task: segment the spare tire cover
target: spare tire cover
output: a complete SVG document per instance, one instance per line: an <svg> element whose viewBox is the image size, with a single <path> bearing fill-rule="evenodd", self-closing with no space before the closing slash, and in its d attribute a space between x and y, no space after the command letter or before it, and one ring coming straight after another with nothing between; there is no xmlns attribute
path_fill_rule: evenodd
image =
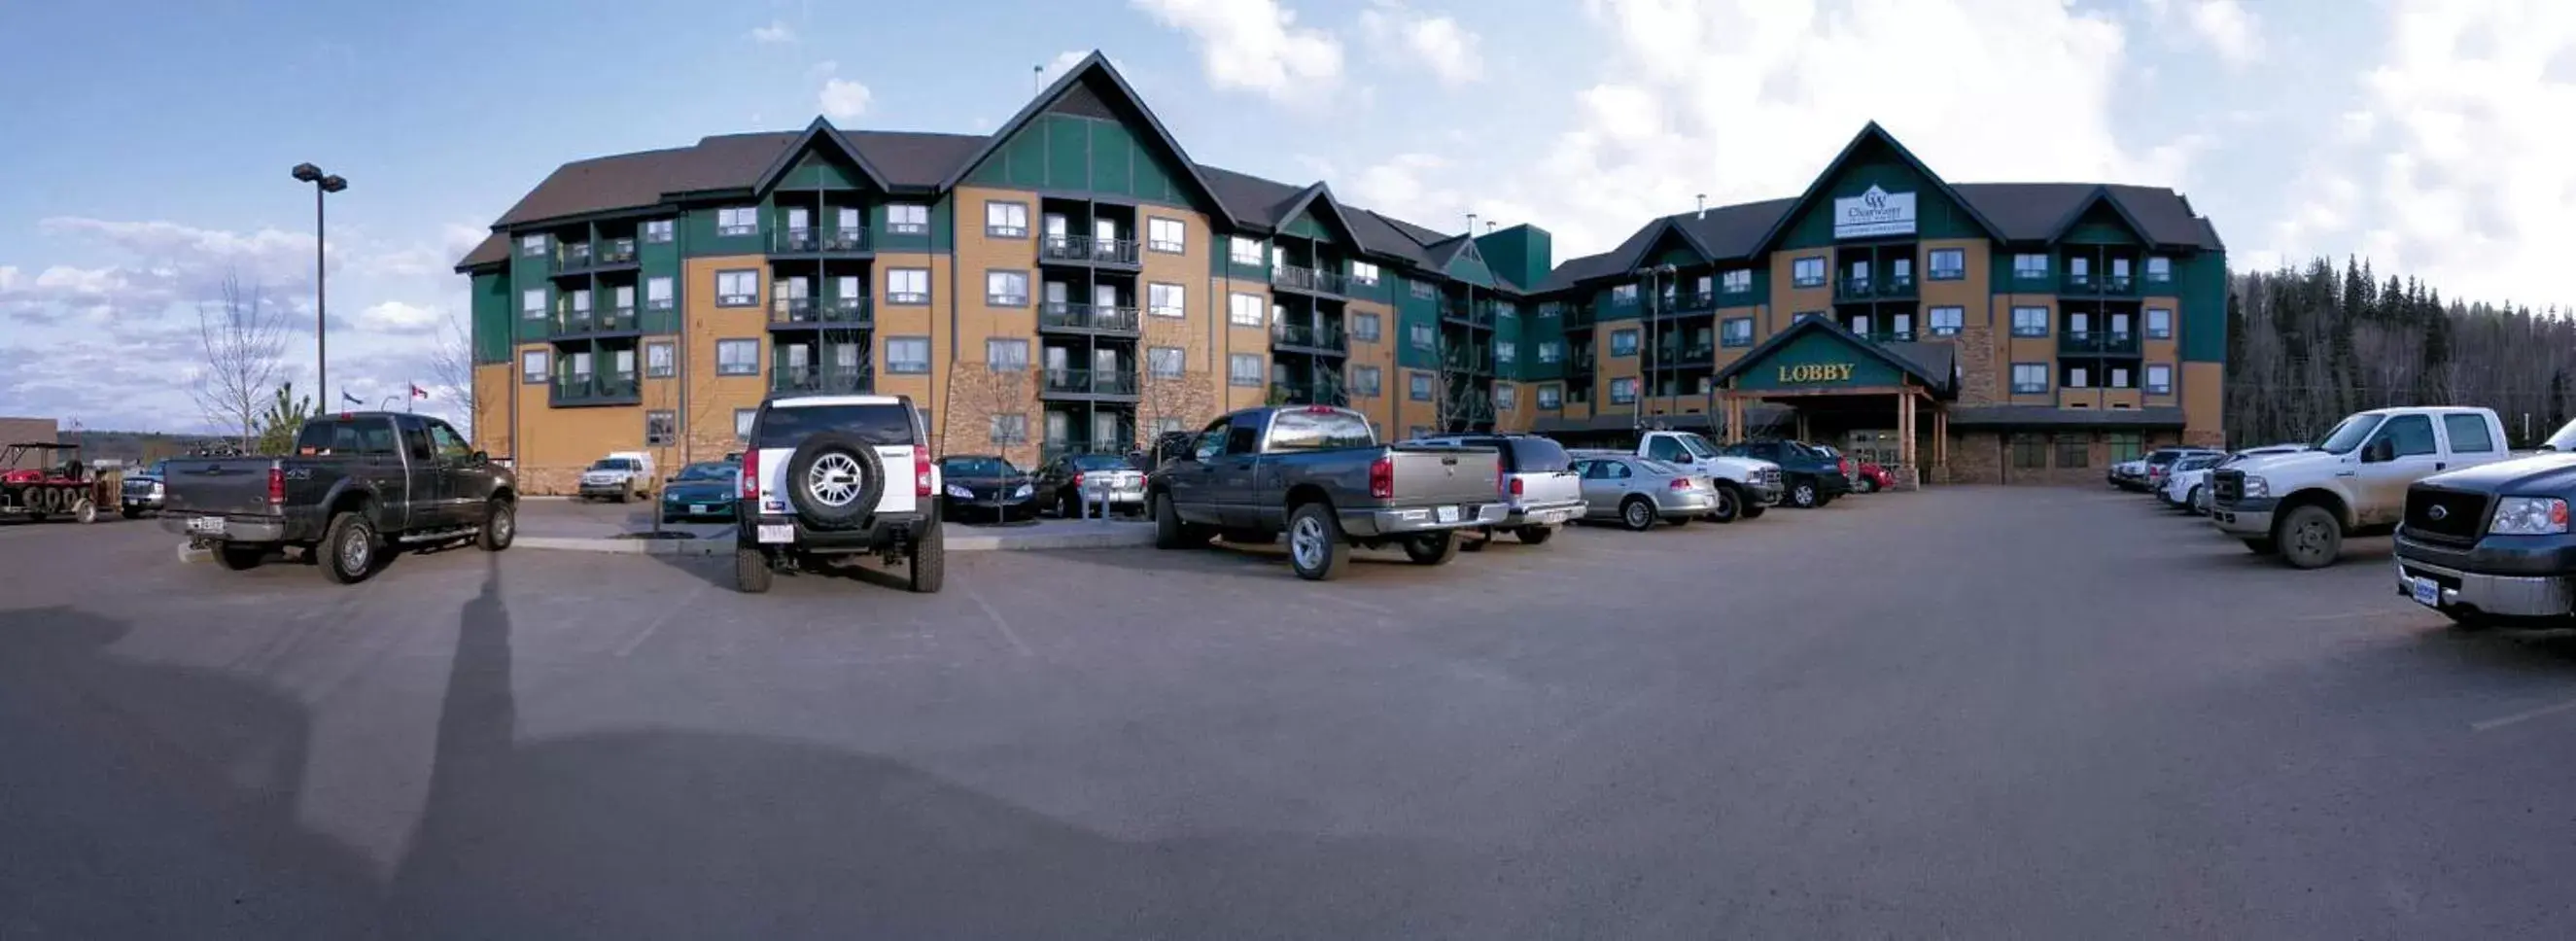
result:
<svg viewBox="0 0 2576 941"><path fill-rule="evenodd" d="M886 479L882 462L874 448L843 432L824 432L810 437L797 448L788 461L784 483L789 502L807 524L827 528L851 528L872 515L883 492Z"/></svg>

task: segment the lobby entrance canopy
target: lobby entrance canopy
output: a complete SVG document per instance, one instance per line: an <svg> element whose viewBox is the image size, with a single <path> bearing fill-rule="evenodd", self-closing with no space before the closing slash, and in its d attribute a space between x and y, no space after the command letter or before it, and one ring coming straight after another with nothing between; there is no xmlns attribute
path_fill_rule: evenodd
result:
<svg viewBox="0 0 2576 941"><path fill-rule="evenodd" d="M1807 317L1778 332L1715 374L1713 380L1720 392L1723 425L1730 441L1743 441L1747 410L1762 402L1789 407L1796 439L1814 441L1817 435L1850 432L1892 432L1895 462L1906 468L1920 468L1918 441L1928 437L1932 447L1931 468L1946 466L1947 410L1957 394L1956 347L1950 342L1873 342L1823 317ZM1920 414L1931 412L1931 428L1923 429Z"/></svg>

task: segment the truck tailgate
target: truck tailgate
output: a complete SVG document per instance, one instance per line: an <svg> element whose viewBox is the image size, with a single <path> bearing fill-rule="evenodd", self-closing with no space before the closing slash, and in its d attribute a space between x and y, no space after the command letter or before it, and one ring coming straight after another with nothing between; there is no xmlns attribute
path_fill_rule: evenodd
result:
<svg viewBox="0 0 2576 941"><path fill-rule="evenodd" d="M269 470L278 463L272 458L187 458L170 460L165 476L165 513L172 515L263 515L275 512L268 500Z"/></svg>
<svg viewBox="0 0 2576 941"><path fill-rule="evenodd" d="M1390 507L1412 507L1444 504L1491 503L1501 498L1500 455L1493 449L1415 445L1390 445L1393 468L1393 499L1387 502Z"/></svg>
<svg viewBox="0 0 2576 941"><path fill-rule="evenodd" d="M1580 478L1571 470L1546 472L1526 472L1513 475L1522 488L1518 498L1520 504L1527 506L1541 506L1582 501Z"/></svg>

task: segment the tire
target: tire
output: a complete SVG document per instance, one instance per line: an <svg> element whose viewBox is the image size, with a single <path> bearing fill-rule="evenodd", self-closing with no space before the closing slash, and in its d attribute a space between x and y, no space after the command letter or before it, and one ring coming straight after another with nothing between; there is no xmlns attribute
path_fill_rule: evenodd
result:
<svg viewBox="0 0 2576 941"><path fill-rule="evenodd" d="M2254 554L2267 556L2276 554L2279 550L2276 543L2272 538L2265 537L2261 538L2249 538L2242 540L2247 549Z"/></svg>
<svg viewBox="0 0 2576 941"><path fill-rule="evenodd" d="M85 497L80 497L74 502L71 509L71 515L76 522L84 524L96 523L99 515L97 507L93 501Z"/></svg>
<svg viewBox="0 0 2576 941"><path fill-rule="evenodd" d="M1762 504L1747 502L1740 514L1742 519L1755 519L1763 515L1770 508Z"/></svg>
<svg viewBox="0 0 2576 941"><path fill-rule="evenodd" d="M1165 492L1150 496L1150 512L1155 526L1154 547L1167 550L1202 547L1207 541L1206 533L1181 520L1169 494Z"/></svg>
<svg viewBox="0 0 2576 941"><path fill-rule="evenodd" d="M141 517L141 511L129 506L120 509L121 516L126 519L135 519Z"/></svg>
<svg viewBox="0 0 2576 941"><path fill-rule="evenodd" d="M2187 493L2182 508L2186 512L2192 515L2199 515L2206 512L2203 502L2206 491L2204 487L2195 485Z"/></svg>
<svg viewBox="0 0 2576 941"><path fill-rule="evenodd" d="M1688 516L1676 516L1667 518L1668 524L1675 527L1683 527L1688 525L1692 522L1693 518Z"/></svg>
<svg viewBox="0 0 2576 941"><path fill-rule="evenodd" d="M1789 482L1786 503L1804 509L1812 509L1822 505L1817 484L1812 478L1799 477Z"/></svg>
<svg viewBox="0 0 2576 941"><path fill-rule="evenodd" d="M1289 556L1293 569L1299 578L1311 581L1328 581L1337 578L1347 569L1350 549L1330 505L1319 501L1300 504L1289 516Z"/></svg>
<svg viewBox="0 0 2576 941"><path fill-rule="evenodd" d="M1658 519L1651 500L1640 496L1631 496L1623 501L1620 506L1620 521L1623 526L1631 531L1641 532L1650 529Z"/></svg>
<svg viewBox="0 0 2576 941"><path fill-rule="evenodd" d="M1717 499L1717 507L1704 517L1713 523L1724 524L1732 523L1741 517L1744 501L1741 490L1732 483L1721 482L1716 485Z"/></svg>
<svg viewBox="0 0 2576 941"><path fill-rule="evenodd" d="M323 541L318 548L320 565L326 578L333 583L346 585L362 581L374 572L381 547L374 528L361 513L344 511L334 516L326 529Z"/></svg>
<svg viewBox="0 0 2576 941"><path fill-rule="evenodd" d="M482 524L475 541L484 551L499 552L509 548L515 537L515 505L510 501L496 498L488 501Z"/></svg>
<svg viewBox="0 0 2576 941"><path fill-rule="evenodd" d="M1856 492L1864 494L1876 493L1880 487L1874 477L1862 476L1855 484Z"/></svg>
<svg viewBox="0 0 2576 941"><path fill-rule="evenodd" d="M256 567L262 562L266 553L266 546L224 543L215 547L214 557L223 568L230 571L247 571Z"/></svg>
<svg viewBox="0 0 2576 941"><path fill-rule="evenodd" d="M2313 504L2295 506L2276 521L2273 536L2283 561L2297 569L2314 569L2332 565L2339 558L2342 535L2339 523L2333 514L2324 507Z"/></svg>
<svg viewBox="0 0 2576 941"><path fill-rule="evenodd" d="M914 593L933 594L940 592L944 584L944 531L934 514L926 531L926 537L914 544L908 563L908 589Z"/></svg>
<svg viewBox="0 0 2576 941"><path fill-rule="evenodd" d="M885 467L873 448L842 432L824 432L810 437L795 450L787 463L785 486L790 503L808 524L828 529L853 528L872 515L886 485Z"/></svg>
<svg viewBox="0 0 2576 941"><path fill-rule="evenodd" d="M1464 539L1458 530L1446 530L1435 533L1416 536L1404 540L1403 549L1408 558L1417 564L1429 566L1444 565L1454 560L1459 553Z"/></svg>
<svg viewBox="0 0 2576 941"><path fill-rule="evenodd" d="M1516 535L1520 542L1529 545L1544 545L1556 532L1556 527L1550 526L1523 526L1516 531Z"/></svg>
<svg viewBox="0 0 2576 941"><path fill-rule="evenodd" d="M738 546L735 555L735 574L737 591L747 594L758 594L767 592L772 585L774 573L767 555L761 550L745 546Z"/></svg>
<svg viewBox="0 0 2576 941"><path fill-rule="evenodd" d="M1081 510L1079 502L1071 495L1066 493L1060 493L1058 497L1057 515L1063 519L1080 519Z"/></svg>

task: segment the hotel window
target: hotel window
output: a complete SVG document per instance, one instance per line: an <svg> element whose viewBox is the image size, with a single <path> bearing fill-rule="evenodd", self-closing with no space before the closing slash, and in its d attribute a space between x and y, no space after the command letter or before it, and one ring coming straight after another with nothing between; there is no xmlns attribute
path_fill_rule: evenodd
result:
<svg viewBox="0 0 2576 941"><path fill-rule="evenodd" d="M2055 467L2062 469L2079 469L2088 466L2089 448L2089 435L2081 433L2061 433L2055 437L2056 460Z"/></svg>
<svg viewBox="0 0 2576 941"><path fill-rule="evenodd" d="M1740 317L1726 319L1721 325L1720 341L1724 347L1746 347L1753 344L1754 330L1754 322L1752 317Z"/></svg>
<svg viewBox="0 0 2576 941"><path fill-rule="evenodd" d="M996 201L986 201L985 207L987 237L1006 238L1026 238L1029 233L1028 206L1024 203Z"/></svg>
<svg viewBox="0 0 2576 941"><path fill-rule="evenodd" d="M2108 367L2106 388L2119 389L2127 389L2132 388L2130 370L2124 367Z"/></svg>
<svg viewBox="0 0 2576 941"><path fill-rule="evenodd" d="M1147 235L1147 248L1152 251L1176 254L1186 252L1186 227L1182 220L1148 216Z"/></svg>
<svg viewBox="0 0 2576 941"><path fill-rule="evenodd" d="M643 241L650 243L668 243L674 240L675 232L674 219L657 219L644 222L642 226Z"/></svg>
<svg viewBox="0 0 2576 941"><path fill-rule="evenodd" d="M523 317L534 320L542 319L546 316L547 300L547 291L543 288L524 289L522 299Z"/></svg>
<svg viewBox="0 0 2576 941"><path fill-rule="evenodd" d="M1410 342L1415 349L1428 350L1433 349L1436 344L1436 334L1434 328L1427 324L1413 324L1410 329Z"/></svg>
<svg viewBox="0 0 2576 941"><path fill-rule="evenodd" d="M2151 284L2166 284L2172 281L2171 259L2163 256L2150 256L2145 263L2145 280Z"/></svg>
<svg viewBox="0 0 2576 941"><path fill-rule="evenodd" d="M1186 288L1181 284L1151 283L1148 287L1148 313L1153 316L1176 318L1186 316Z"/></svg>
<svg viewBox="0 0 2576 941"><path fill-rule="evenodd" d="M676 422L675 412L667 410L652 410L645 413L645 445L657 447L672 445L676 440L675 426Z"/></svg>
<svg viewBox="0 0 2576 941"><path fill-rule="evenodd" d="M1432 401L1432 379L1430 375L1425 373L1411 373L1409 377L1409 397L1416 401Z"/></svg>
<svg viewBox="0 0 2576 941"><path fill-rule="evenodd" d="M2143 434L2138 432L2106 432L2107 451L2106 458L2108 462L2115 464L2138 459L2144 456L2145 452Z"/></svg>
<svg viewBox="0 0 2576 941"><path fill-rule="evenodd" d="M756 207L728 207L717 209L717 235L726 237L754 235L758 230L758 211Z"/></svg>
<svg viewBox="0 0 2576 941"><path fill-rule="evenodd" d="M670 310L673 306L673 279L668 276L656 276L646 280L645 289L645 307L649 310Z"/></svg>
<svg viewBox="0 0 2576 941"><path fill-rule="evenodd" d="M1507 340L1497 340L1492 344L1496 363L1508 367L1517 365L1517 350L1515 341Z"/></svg>
<svg viewBox="0 0 2576 941"><path fill-rule="evenodd" d="M758 272L751 270L718 271L716 282L716 305L720 307L752 306L756 304L758 288Z"/></svg>
<svg viewBox="0 0 2576 941"><path fill-rule="evenodd" d="M547 236L540 234L533 234L520 237L520 255L532 257L544 257L547 253Z"/></svg>
<svg viewBox="0 0 2576 941"><path fill-rule="evenodd" d="M645 374L647 378L669 378L675 374L674 345L668 341L655 341L645 344Z"/></svg>
<svg viewBox="0 0 2576 941"><path fill-rule="evenodd" d="M2010 445L2012 456L2012 466L2016 469L2045 469L2047 465L2046 458L2047 439L2042 435L2034 433L2016 433L2011 436Z"/></svg>
<svg viewBox="0 0 2576 941"><path fill-rule="evenodd" d="M1230 321L1233 325L1257 327L1264 325L1266 304L1260 295L1246 293L1232 293L1230 297Z"/></svg>
<svg viewBox="0 0 2576 941"><path fill-rule="evenodd" d="M2047 392L2049 366L2044 363L2015 363L2011 365L2010 381L2010 391L2014 394L2043 394Z"/></svg>
<svg viewBox="0 0 2576 941"><path fill-rule="evenodd" d="M1238 235L1229 237L1229 257L1234 264L1257 267L1265 265L1266 257L1261 240Z"/></svg>
<svg viewBox="0 0 2576 941"><path fill-rule="evenodd" d="M1823 286L1826 280L1826 262L1822 256L1810 256L1793 260L1793 286L1801 288L1809 288Z"/></svg>
<svg viewBox="0 0 2576 941"><path fill-rule="evenodd" d="M894 204L886 207L886 230L888 234L920 235L928 233L928 206L916 204Z"/></svg>
<svg viewBox="0 0 2576 941"><path fill-rule="evenodd" d="M2014 307L2012 311L2012 335L2018 337L2043 337L2049 334L2049 310L2045 307Z"/></svg>
<svg viewBox="0 0 2576 941"><path fill-rule="evenodd" d="M1562 392L1558 387L1551 385L1539 387L1536 393L1536 406L1542 410L1553 410L1560 409L1562 405Z"/></svg>
<svg viewBox="0 0 2576 941"><path fill-rule="evenodd" d="M1252 354L1232 354L1229 358L1229 379L1231 384L1237 386L1259 386L1263 384L1261 356Z"/></svg>
<svg viewBox="0 0 2576 941"><path fill-rule="evenodd" d="M1381 274L1379 267L1373 263L1355 261L1351 263L1350 279L1353 283L1368 286L1374 286L1379 283Z"/></svg>
<svg viewBox="0 0 2576 941"><path fill-rule="evenodd" d="M993 372L1015 372L1026 371L1029 367L1029 347L1027 339L1007 339L995 338L987 340L987 369Z"/></svg>
<svg viewBox="0 0 2576 941"><path fill-rule="evenodd" d="M1352 369L1351 378L1351 386L1355 395L1372 398L1377 397L1382 394L1382 373L1379 366L1359 366Z"/></svg>
<svg viewBox="0 0 2576 941"><path fill-rule="evenodd" d="M889 373L924 374L930 372L930 340L925 337L905 337L901 338L891 338L886 341L885 356Z"/></svg>
<svg viewBox="0 0 2576 941"><path fill-rule="evenodd" d="M1152 347L1147 350L1147 363L1149 376L1160 379L1178 378L1184 374L1186 357L1185 349L1178 347Z"/></svg>
<svg viewBox="0 0 2576 941"><path fill-rule="evenodd" d="M1414 299L1427 300L1434 298L1435 292L1433 285L1426 281L1409 281L1409 292Z"/></svg>
<svg viewBox="0 0 2576 941"><path fill-rule="evenodd" d="M1931 307L1927 312L1927 326L1930 334L1934 336L1956 336L1962 331L1964 322L1964 308L1955 306Z"/></svg>
<svg viewBox="0 0 2576 941"><path fill-rule="evenodd" d="M522 378L524 383L539 384L546 382L548 376L549 354L547 350L529 350L522 353Z"/></svg>
<svg viewBox="0 0 2576 941"><path fill-rule="evenodd" d="M1749 293L1752 288L1752 273L1750 269L1737 269L1724 272L1720 278L1720 286L1723 293L1730 294L1740 294Z"/></svg>
<svg viewBox="0 0 2576 941"><path fill-rule="evenodd" d="M2049 256L2043 253L2025 253L2014 256L2014 277L2018 279L2044 279L2048 277L2050 269Z"/></svg>
<svg viewBox="0 0 2576 941"><path fill-rule="evenodd" d="M1351 315L1351 335L1353 339L1366 342L1379 342L1382 338L1382 323L1379 315L1372 313L1356 313Z"/></svg>
<svg viewBox="0 0 2576 941"><path fill-rule="evenodd" d="M2172 311L2164 308L2148 308L2145 312L2145 336L2151 339L2170 339L2172 335Z"/></svg>
<svg viewBox="0 0 2576 941"><path fill-rule="evenodd" d="M987 271L987 306L1023 307L1029 304L1029 274L1024 271Z"/></svg>
<svg viewBox="0 0 2576 941"><path fill-rule="evenodd" d="M2144 393L2154 395L2167 395L2172 393L2172 366L2163 364L2153 364L2145 367Z"/></svg>
<svg viewBox="0 0 2576 941"><path fill-rule="evenodd" d="M1611 356L1633 356L1638 354L1640 342L1640 332L1636 329L1631 328L1613 331L1611 335Z"/></svg>
<svg viewBox="0 0 2576 941"><path fill-rule="evenodd" d="M1550 364L1559 362L1563 359L1564 349L1561 341L1551 340L1542 340L1537 348L1538 362L1545 364Z"/></svg>
<svg viewBox="0 0 2576 941"><path fill-rule="evenodd" d="M752 339L720 339L716 343L717 361L717 375L724 376L755 375L759 374L759 341Z"/></svg>
<svg viewBox="0 0 2576 941"><path fill-rule="evenodd" d="M1622 284L1611 287L1609 302L1614 306L1633 306L1638 302L1639 292L1639 286L1634 284Z"/></svg>
<svg viewBox="0 0 2576 941"><path fill-rule="evenodd" d="M2091 377L2087 368L2082 366L2066 366L2063 371L2064 387L2072 389L2086 389L2091 388Z"/></svg>
<svg viewBox="0 0 2576 941"><path fill-rule="evenodd" d="M1612 379L1610 386L1610 401L1614 404L1633 404L1637 400L1639 389L1639 380L1633 377L1621 377Z"/></svg>
<svg viewBox="0 0 2576 941"><path fill-rule="evenodd" d="M1516 389L1511 383L1499 382L1493 385L1493 394L1496 410L1501 411L1516 411Z"/></svg>
<svg viewBox="0 0 2576 941"><path fill-rule="evenodd" d="M1964 249L1934 249L1928 253L1928 280L1959 280L1965 278Z"/></svg>
<svg viewBox="0 0 2576 941"><path fill-rule="evenodd" d="M885 302L889 304L914 305L928 304L930 300L929 270L922 268L894 268L887 271Z"/></svg>
<svg viewBox="0 0 2576 941"><path fill-rule="evenodd" d="M989 435L990 443L998 445L1022 444L1027 442L1027 416L1023 414L994 414L989 417L990 426Z"/></svg>

